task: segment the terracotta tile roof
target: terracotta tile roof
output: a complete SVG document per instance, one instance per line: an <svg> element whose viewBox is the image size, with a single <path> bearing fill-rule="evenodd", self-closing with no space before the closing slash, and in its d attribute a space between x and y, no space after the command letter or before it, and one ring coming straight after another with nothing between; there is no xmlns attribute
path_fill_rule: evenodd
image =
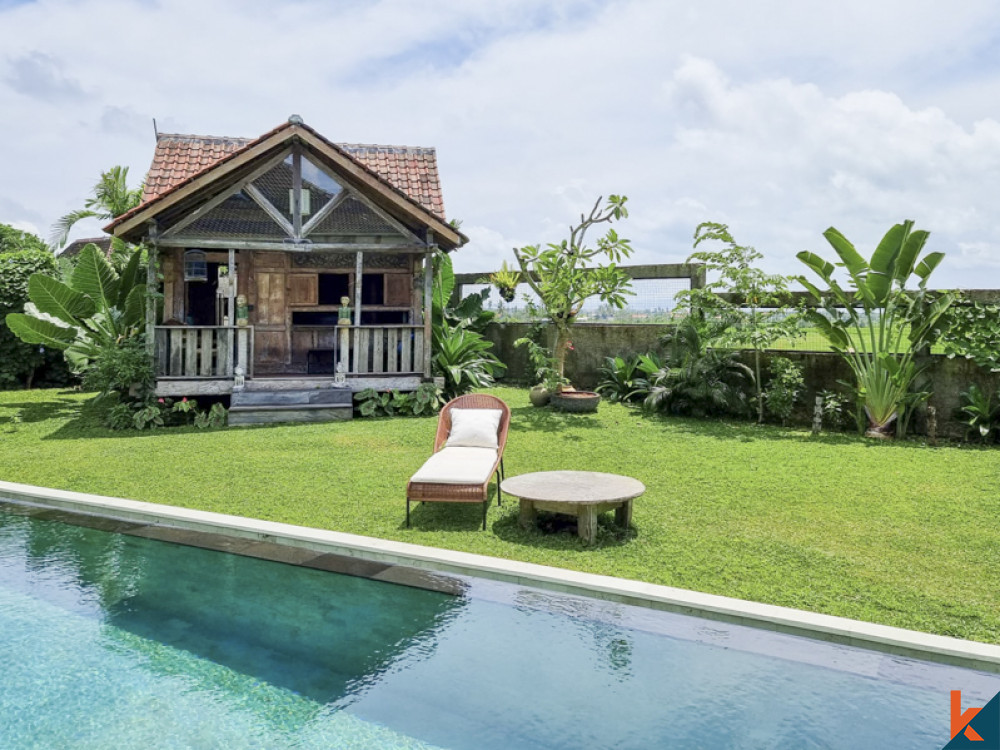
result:
<svg viewBox="0 0 1000 750"><path fill-rule="evenodd" d="M86 238L75 240L64 248L57 257L71 258L77 256L87 244L95 244L106 255L110 254L111 242L112 237L103 236L102 237Z"/></svg>
<svg viewBox="0 0 1000 750"><path fill-rule="evenodd" d="M373 145L367 144L335 144L352 158L439 218L445 221L445 213L434 148ZM171 134L159 134L153 160L145 181L143 204L154 199L258 139Z"/></svg>

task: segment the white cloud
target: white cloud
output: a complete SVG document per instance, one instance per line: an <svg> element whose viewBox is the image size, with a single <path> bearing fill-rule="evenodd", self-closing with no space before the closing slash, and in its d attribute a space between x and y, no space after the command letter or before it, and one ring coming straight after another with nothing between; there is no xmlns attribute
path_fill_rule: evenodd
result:
<svg viewBox="0 0 1000 750"><path fill-rule="evenodd" d="M694 226L706 219L729 222L737 239L763 251L772 270L797 272L794 253L806 248L824 252L821 231L832 223L866 249L896 220L911 217L933 232L931 245L950 254L935 276L943 283L982 286L997 264L1000 230L992 205L1000 172L1000 127L992 107L1000 88L992 41L1000 30L1000 9L986 0L945 7L927 0L791 4L770 0L752 4L710 0L693 5L653 0L470 2L323 2L66 0L40 0L0 11L0 133L9 145L0 192L2 215L46 229L59 215L80 206L101 171L119 162L141 176L152 154L152 117L163 131L255 136L295 113L335 141L437 145L448 215L462 219L473 243L454 257L458 270L479 271L508 258L512 245L557 240L599 194L628 194L631 216L620 230L634 241L637 262L677 261L688 255Z"/></svg>

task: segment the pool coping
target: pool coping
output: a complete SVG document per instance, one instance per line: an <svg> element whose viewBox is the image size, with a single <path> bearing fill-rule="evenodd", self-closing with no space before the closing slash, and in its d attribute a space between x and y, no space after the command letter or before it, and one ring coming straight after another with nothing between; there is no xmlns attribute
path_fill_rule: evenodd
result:
<svg viewBox="0 0 1000 750"><path fill-rule="evenodd" d="M271 543L436 572L473 576L728 622L993 673L1000 673L1000 646L920 632L845 618L637 581L402 542L146 502L0 481L0 498L84 514Z"/></svg>

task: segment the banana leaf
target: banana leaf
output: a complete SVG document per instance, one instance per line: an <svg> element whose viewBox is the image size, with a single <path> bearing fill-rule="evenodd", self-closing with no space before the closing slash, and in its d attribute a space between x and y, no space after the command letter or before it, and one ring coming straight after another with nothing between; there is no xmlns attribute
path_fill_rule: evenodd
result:
<svg viewBox="0 0 1000 750"><path fill-rule="evenodd" d="M30 277L28 287L29 297L39 311L52 316L75 327L80 319L90 317L96 313L96 305L90 297L49 276L35 273Z"/></svg>
<svg viewBox="0 0 1000 750"><path fill-rule="evenodd" d="M60 350L65 350L73 343L77 336L76 328L66 328L48 320L21 313L11 313L6 316L5 321L9 329L19 338L26 343L37 344Z"/></svg>
<svg viewBox="0 0 1000 750"><path fill-rule="evenodd" d="M132 288L125 301L122 307L122 324L126 327L130 328L138 326L144 319L146 307L146 289L145 285L137 285Z"/></svg>
<svg viewBox="0 0 1000 750"><path fill-rule="evenodd" d="M117 306L124 309L126 307L128 298L134 288L142 283L140 262L142 253L140 249L134 249L132 254L119 280L119 292L117 302Z"/></svg>
<svg viewBox="0 0 1000 750"><path fill-rule="evenodd" d="M850 242L835 227L830 227L823 234L843 262L849 273L854 277L860 277L869 270L869 265Z"/></svg>
<svg viewBox="0 0 1000 750"><path fill-rule="evenodd" d="M113 268L97 247L92 243L85 246L79 256L76 267L73 272L70 285L75 289L87 295L97 304L98 308L111 308L118 302L119 280Z"/></svg>

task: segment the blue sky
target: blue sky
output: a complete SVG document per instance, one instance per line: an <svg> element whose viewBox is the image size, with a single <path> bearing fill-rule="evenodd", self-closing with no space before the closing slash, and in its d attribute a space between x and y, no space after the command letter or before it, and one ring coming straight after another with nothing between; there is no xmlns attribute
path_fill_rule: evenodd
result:
<svg viewBox="0 0 1000 750"><path fill-rule="evenodd" d="M121 163L139 180L152 158L154 116L161 131L256 137L296 113L334 141L436 146L449 216L460 219L472 242L454 257L458 271L487 271L512 258L511 247L560 239L568 225L601 194L628 194L632 216L619 227L636 248L635 263L682 261L690 253L693 230L701 220L726 221L739 241L760 249L771 272L799 273L798 250L828 252L820 233L833 224L868 252L891 224L908 217L932 232L929 248L946 252L935 286L1000 286L1000 113L1000 6L990 0L970 0L950 7L928 0L815 2L705 0L696 4L675 0L513 0L243 1L0 0L0 130L4 170L0 185L0 221L47 234L56 217L81 205L102 169ZM97 232L93 224L81 226L79 237Z"/></svg>

